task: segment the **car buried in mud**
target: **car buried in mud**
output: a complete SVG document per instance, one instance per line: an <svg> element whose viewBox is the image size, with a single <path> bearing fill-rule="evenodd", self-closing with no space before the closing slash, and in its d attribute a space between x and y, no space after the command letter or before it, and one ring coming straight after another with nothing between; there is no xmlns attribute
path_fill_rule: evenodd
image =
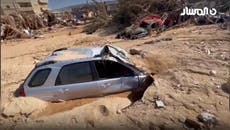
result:
<svg viewBox="0 0 230 130"><path fill-rule="evenodd" d="M143 71L134 66L129 60L128 53L120 48L108 45L100 47L88 48L70 49L64 48L56 50L50 55L45 59L36 64L35 68L33 69L24 82L20 87L19 91L21 96L30 96L38 98L49 101L63 101L80 98L101 96L109 94L122 92L126 91L130 91L144 94L143 93L152 82L153 84L153 78Z"/></svg>

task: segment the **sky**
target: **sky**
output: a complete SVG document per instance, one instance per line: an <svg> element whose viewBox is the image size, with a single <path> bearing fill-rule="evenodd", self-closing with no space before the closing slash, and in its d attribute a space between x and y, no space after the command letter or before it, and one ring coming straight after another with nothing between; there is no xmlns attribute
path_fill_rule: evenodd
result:
<svg viewBox="0 0 230 130"><path fill-rule="evenodd" d="M48 0L48 6L51 10L56 9L57 9L73 5L82 4L87 3L87 0ZM102 0L105 1L109 1L107 0ZM92 0L88 0L89 2Z"/></svg>

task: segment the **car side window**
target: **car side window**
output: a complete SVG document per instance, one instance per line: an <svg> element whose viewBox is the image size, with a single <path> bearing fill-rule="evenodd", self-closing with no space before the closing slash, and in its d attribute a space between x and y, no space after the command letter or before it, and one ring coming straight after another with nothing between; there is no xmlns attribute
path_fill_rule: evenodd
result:
<svg viewBox="0 0 230 130"><path fill-rule="evenodd" d="M93 77L91 69L90 64L89 62L84 62L80 63L76 63L68 65L63 66L59 73L55 83L55 85L64 85L78 83L93 81Z"/></svg>
<svg viewBox="0 0 230 130"><path fill-rule="evenodd" d="M51 69L49 68L47 69L38 70L32 77L28 85L30 87L35 87L42 86L45 82L49 75L51 71Z"/></svg>
<svg viewBox="0 0 230 130"><path fill-rule="evenodd" d="M113 61L103 60L101 61L95 61L95 65L100 79L107 79L111 78L126 77L133 76L135 75L133 71L129 68L128 68L125 66L119 63Z"/></svg>

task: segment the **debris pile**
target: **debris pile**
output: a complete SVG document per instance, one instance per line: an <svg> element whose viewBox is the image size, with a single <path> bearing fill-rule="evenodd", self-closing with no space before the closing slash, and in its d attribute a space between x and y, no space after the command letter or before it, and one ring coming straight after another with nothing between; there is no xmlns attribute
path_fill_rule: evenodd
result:
<svg viewBox="0 0 230 130"><path fill-rule="evenodd" d="M161 2L153 1L149 1L144 1L145 5L137 1L132 3L129 8L133 7L134 8L140 8L140 10L130 10L126 12L122 12L122 9L126 7L120 7L121 9L117 11L119 15L123 15L120 20L125 20L132 26L127 27L122 31L117 34L116 38L129 39L138 39L152 34L152 32L156 32L157 34L170 28L188 24L204 25L211 24L219 24L221 29L230 29L230 15L228 11L223 6L227 3L223 2L225 1L219 2L212 1L215 6L211 6L207 1L199 1L195 2L178 0L172 2L161 0ZM196 8L201 9L201 7L211 8L215 7L219 12L215 15L206 15L202 16L196 15L181 15L184 9L191 9ZM129 0L125 1L121 1L120 3L127 4ZM164 2L164 5L160 4ZM124 18L128 16L130 18Z"/></svg>
<svg viewBox="0 0 230 130"><path fill-rule="evenodd" d="M25 15L17 13L13 13L9 15L2 16L1 21L1 38L4 39L22 38L29 38L34 36L32 32L32 30L37 30L41 28L45 27L45 23L43 18L41 16L34 14L29 14Z"/></svg>

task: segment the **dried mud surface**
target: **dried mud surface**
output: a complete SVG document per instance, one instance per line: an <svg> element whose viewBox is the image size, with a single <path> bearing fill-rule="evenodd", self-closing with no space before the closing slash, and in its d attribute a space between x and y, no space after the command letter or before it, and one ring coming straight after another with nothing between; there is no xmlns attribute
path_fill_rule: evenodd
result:
<svg viewBox="0 0 230 130"><path fill-rule="evenodd" d="M13 93L27 76L36 61L42 59L54 50L65 47L77 48L87 46L99 46L108 43L125 49L129 52L129 49L136 49L141 51L142 55L134 55L132 58L137 66L146 70L150 73L154 74L155 86L150 86L146 91L142 99L132 104L128 98L129 92L101 97L97 98L81 99L58 103L48 103L47 107L40 112L27 117L23 115L12 117L0 117L0 123L1 127L9 129L16 129L23 128L27 129L46 128L82 128L93 129L97 128L112 129L165 129L186 129L185 125L179 121L182 119L188 118L193 120L197 120L197 116L204 111L208 111L214 114L217 118L219 123L214 129L230 129L229 119L230 121L229 103L230 83L229 74L230 62L230 31L221 29L216 25L209 25L207 26L191 26L174 29L138 40L126 40L114 39L115 35L110 35L101 37L98 33L91 35L87 35L78 31L82 28L72 29L66 28L54 30L44 34L44 38L36 39L28 39L11 41L7 41L1 45L1 56L2 60L1 64L2 96L1 100L2 108L6 104L10 103L14 98ZM156 107L155 102L156 97L161 99L164 103L166 107L160 109ZM173 40L163 40L170 37ZM70 31L72 35L68 35Z"/></svg>

